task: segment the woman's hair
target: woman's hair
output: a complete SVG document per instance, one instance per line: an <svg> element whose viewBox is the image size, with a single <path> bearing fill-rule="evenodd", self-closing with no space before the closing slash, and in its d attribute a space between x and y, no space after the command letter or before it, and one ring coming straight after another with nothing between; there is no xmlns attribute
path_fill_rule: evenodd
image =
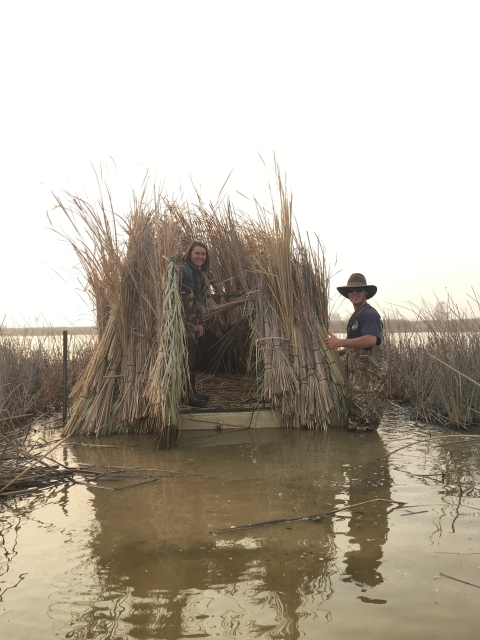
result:
<svg viewBox="0 0 480 640"><path fill-rule="evenodd" d="M204 243L196 241L190 244L186 249L182 256L182 262L185 262L191 266L192 266L191 258L191 254L194 248L198 247L202 247L206 252L206 258L201 268L202 271L207 272L210 267L210 261L208 249Z"/></svg>

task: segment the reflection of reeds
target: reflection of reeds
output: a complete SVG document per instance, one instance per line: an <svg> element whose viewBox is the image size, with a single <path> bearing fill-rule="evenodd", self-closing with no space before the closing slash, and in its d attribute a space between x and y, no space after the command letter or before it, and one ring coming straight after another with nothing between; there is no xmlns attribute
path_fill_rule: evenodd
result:
<svg viewBox="0 0 480 640"><path fill-rule="evenodd" d="M480 422L480 319L471 317L448 297L446 301L438 301L435 306L425 302L420 306L414 308L422 331L415 331L415 327L406 329L402 318L389 318L387 323L388 329L385 338L389 360L389 397L407 402L412 408L415 417L432 423L462 426ZM480 311L480 300L474 295L474 301Z"/></svg>
<svg viewBox="0 0 480 640"><path fill-rule="evenodd" d="M56 332L53 327L45 327L39 335L32 337L26 328L25 335L17 331L17 335L4 335L0 327L0 428L8 425L15 416L23 416L45 411L53 408L58 410L62 400L63 379L62 362L63 340L62 333ZM69 383L74 385L92 356L96 338L91 335L74 335L69 337L68 346L68 361Z"/></svg>
<svg viewBox="0 0 480 640"><path fill-rule="evenodd" d="M94 206L70 193L56 200L73 225L75 238L69 238L83 268L87 283L86 287L96 307L99 338L98 349L72 393L73 409L65 434L99 435L120 432L156 432L162 445L168 446L176 436L179 406L186 389L186 350L177 277L169 258L179 259L183 247L193 240L203 241L209 247L211 266L208 276L212 295L206 305L206 330L214 343L208 355L210 371L221 365L230 372L243 372L257 380L260 399L281 410L285 422L297 427L326 428L333 408L341 415L344 410L343 378L338 357L325 349L329 281L322 250L315 251L294 232L291 200L277 171L280 207L269 212L257 204L256 218L237 212L228 200L210 206L169 200L154 189L148 196L146 188L134 198L129 215L116 215L109 197Z"/></svg>

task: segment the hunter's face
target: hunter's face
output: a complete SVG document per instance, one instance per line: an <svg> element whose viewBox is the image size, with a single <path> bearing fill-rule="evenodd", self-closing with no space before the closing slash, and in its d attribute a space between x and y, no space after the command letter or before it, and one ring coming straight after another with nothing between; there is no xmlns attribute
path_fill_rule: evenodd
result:
<svg viewBox="0 0 480 640"><path fill-rule="evenodd" d="M190 258L191 262L195 268L200 269L204 263L206 259L206 251L203 247L197 246L191 250Z"/></svg>
<svg viewBox="0 0 480 640"><path fill-rule="evenodd" d="M349 289L348 293L348 297L354 306L358 306L362 304L366 301L366 290L362 287L358 287Z"/></svg>

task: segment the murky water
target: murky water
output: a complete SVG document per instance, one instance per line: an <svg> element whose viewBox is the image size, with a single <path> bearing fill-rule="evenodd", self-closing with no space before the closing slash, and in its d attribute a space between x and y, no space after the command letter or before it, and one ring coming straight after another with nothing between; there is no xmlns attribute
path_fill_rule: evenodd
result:
<svg viewBox="0 0 480 640"><path fill-rule="evenodd" d="M243 638L360 638L478 638L480 589L441 575L480 585L480 490L474 489L459 501L449 450L454 452L465 489L479 483L480 443L461 443L442 448L440 439L400 451L385 459L381 458L408 441L409 435L428 436L425 426L409 422L400 410L386 417L379 433L361 434L335 429L326 434L276 429L185 433L173 451L153 451L151 440L142 436L101 439L119 448L65 447L57 459L74 464L93 464L95 468L143 467L131 475L152 476L160 470L181 471L185 474L149 482L143 477L98 482L117 491L77 485L2 503L3 552L0 581L0 637L15 640L37 638L113 639ZM212 534L211 530L264 521L317 514L378 498L382 499L322 519ZM390 500L407 502L402 508Z"/></svg>

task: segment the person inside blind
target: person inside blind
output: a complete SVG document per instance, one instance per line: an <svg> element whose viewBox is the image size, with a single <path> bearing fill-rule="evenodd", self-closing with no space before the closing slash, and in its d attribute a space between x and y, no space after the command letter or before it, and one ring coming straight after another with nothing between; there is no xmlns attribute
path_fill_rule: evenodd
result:
<svg viewBox="0 0 480 640"><path fill-rule="evenodd" d="M208 249L203 243L196 241L190 244L183 253L181 263L175 266L175 270L181 274L181 290L187 339L189 372L188 372L190 388L188 402L190 406L203 408L207 403L209 396L196 392L195 369L199 356L199 348L198 339L204 335L204 299L207 288L206 274L209 269L210 263Z"/></svg>

